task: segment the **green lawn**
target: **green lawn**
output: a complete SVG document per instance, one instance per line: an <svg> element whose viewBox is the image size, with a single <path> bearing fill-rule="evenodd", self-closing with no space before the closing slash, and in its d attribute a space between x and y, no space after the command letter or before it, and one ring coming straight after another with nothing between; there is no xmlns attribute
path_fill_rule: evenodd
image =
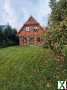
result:
<svg viewBox="0 0 67 90"><path fill-rule="evenodd" d="M40 47L32 46L26 47L22 47L14 46L16 47L12 47L4 48L0 49L0 90L57 90L57 81L59 80L63 80L67 79L67 75L65 70L66 70L66 67L61 67L60 69L60 66L57 62L56 64L56 59L54 54L53 53L50 49L45 49ZM67 53L67 48L66 50L66 55Z"/></svg>

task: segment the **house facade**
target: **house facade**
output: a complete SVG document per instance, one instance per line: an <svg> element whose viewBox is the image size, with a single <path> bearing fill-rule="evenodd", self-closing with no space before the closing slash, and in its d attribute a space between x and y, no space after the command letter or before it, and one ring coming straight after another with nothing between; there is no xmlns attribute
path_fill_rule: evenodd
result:
<svg viewBox="0 0 67 90"><path fill-rule="evenodd" d="M35 45L39 46L44 44L44 34L46 34L46 29L45 29L42 27L41 26L34 18L34 17L31 16L23 26L20 30L18 34L19 36L19 45L22 46L31 45Z"/></svg>

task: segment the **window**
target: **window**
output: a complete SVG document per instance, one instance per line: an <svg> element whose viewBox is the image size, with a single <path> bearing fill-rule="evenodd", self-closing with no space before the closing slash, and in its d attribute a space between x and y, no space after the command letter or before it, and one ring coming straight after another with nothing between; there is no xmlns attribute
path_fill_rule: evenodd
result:
<svg viewBox="0 0 67 90"><path fill-rule="evenodd" d="M33 29L30 31L37 32L37 29Z"/></svg>
<svg viewBox="0 0 67 90"><path fill-rule="evenodd" d="M29 43L32 44L34 43L34 37L29 37Z"/></svg>
<svg viewBox="0 0 67 90"><path fill-rule="evenodd" d="M29 31L29 27L26 27L26 31Z"/></svg>
<svg viewBox="0 0 67 90"><path fill-rule="evenodd" d="M38 27L35 27L35 29L38 29Z"/></svg>
<svg viewBox="0 0 67 90"><path fill-rule="evenodd" d="M23 37L23 42L26 43L27 42L27 38L25 37Z"/></svg>
<svg viewBox="0 0 67 90"><path fill-rule="evenodd" d="M40 42L41 41L39 36L37 39L37 42Z"/></svg>

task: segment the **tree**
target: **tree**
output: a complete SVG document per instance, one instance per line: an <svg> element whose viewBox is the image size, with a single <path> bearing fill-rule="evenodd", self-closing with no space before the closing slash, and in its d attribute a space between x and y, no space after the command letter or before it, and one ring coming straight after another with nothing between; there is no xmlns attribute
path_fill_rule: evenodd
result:
<svg viewBox="0 0 67 90"><path fill-rule="evenodd" d="M51 15L49 21L51 23L49 29L48 40L50 48L52 49L59 59L59 60L64 61L64 56L63 49L64 43L67 43L65 42L67 39L67 0L59 0L59 2L55 2L57 3L53 6L53 9L51 5L51 11L52 9ZM51 3L53 2L49 3L52 5ZM50 0L52 1L54 0Z"/></svg>
<svg viewBox="0 0 67 90"><path fill-rule="evenodd" d="M9 25L4 25L6 26L3 25L1 26L0 27L0 46L2 47L14 45L18 45L19 44L19 40L17 34L17 30L13 28Z"/></svg>
<svg viewBox="0 0 67 90"><path fill-rule="evenodd" d="M3 39L2 36L3 38L2 28L0 26L0 45L2 45L2 41Z"/></svg>
<svg viewBox="0 0 67 90"><path fill-rule="evenodd" d="M56 4L56 0L50 0L50 1L49 5L52 10L55 8Z"/></svg>
<svg viewBox="0 0 67 90"><path fill-rule="evenodd" d="M67 17L67 0L59 0L57 3L56 0L54 1L54 0L50 0L50 4L49 5L50 5L50 8L51 8L52 12L51 13L50 19L49 19L50 21L49 21L50 25L54 25L55 23L59 23L60 21L63 21L65 17ZM55 3L55 4L54 3ZM54 4L54 5L53 5Z"/></svg>

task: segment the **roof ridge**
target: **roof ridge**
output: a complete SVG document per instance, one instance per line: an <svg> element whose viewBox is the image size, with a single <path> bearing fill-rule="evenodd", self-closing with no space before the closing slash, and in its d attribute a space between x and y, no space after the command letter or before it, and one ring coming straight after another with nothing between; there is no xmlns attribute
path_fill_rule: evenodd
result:
<svg viewBox="0 0 67 90"><path fill-rule="evenodd" d="M31 15L27 21L26 21L24 25L28 25L31 24L29 25L34 24L39 24L36 19L32 16Z"/></svg>

